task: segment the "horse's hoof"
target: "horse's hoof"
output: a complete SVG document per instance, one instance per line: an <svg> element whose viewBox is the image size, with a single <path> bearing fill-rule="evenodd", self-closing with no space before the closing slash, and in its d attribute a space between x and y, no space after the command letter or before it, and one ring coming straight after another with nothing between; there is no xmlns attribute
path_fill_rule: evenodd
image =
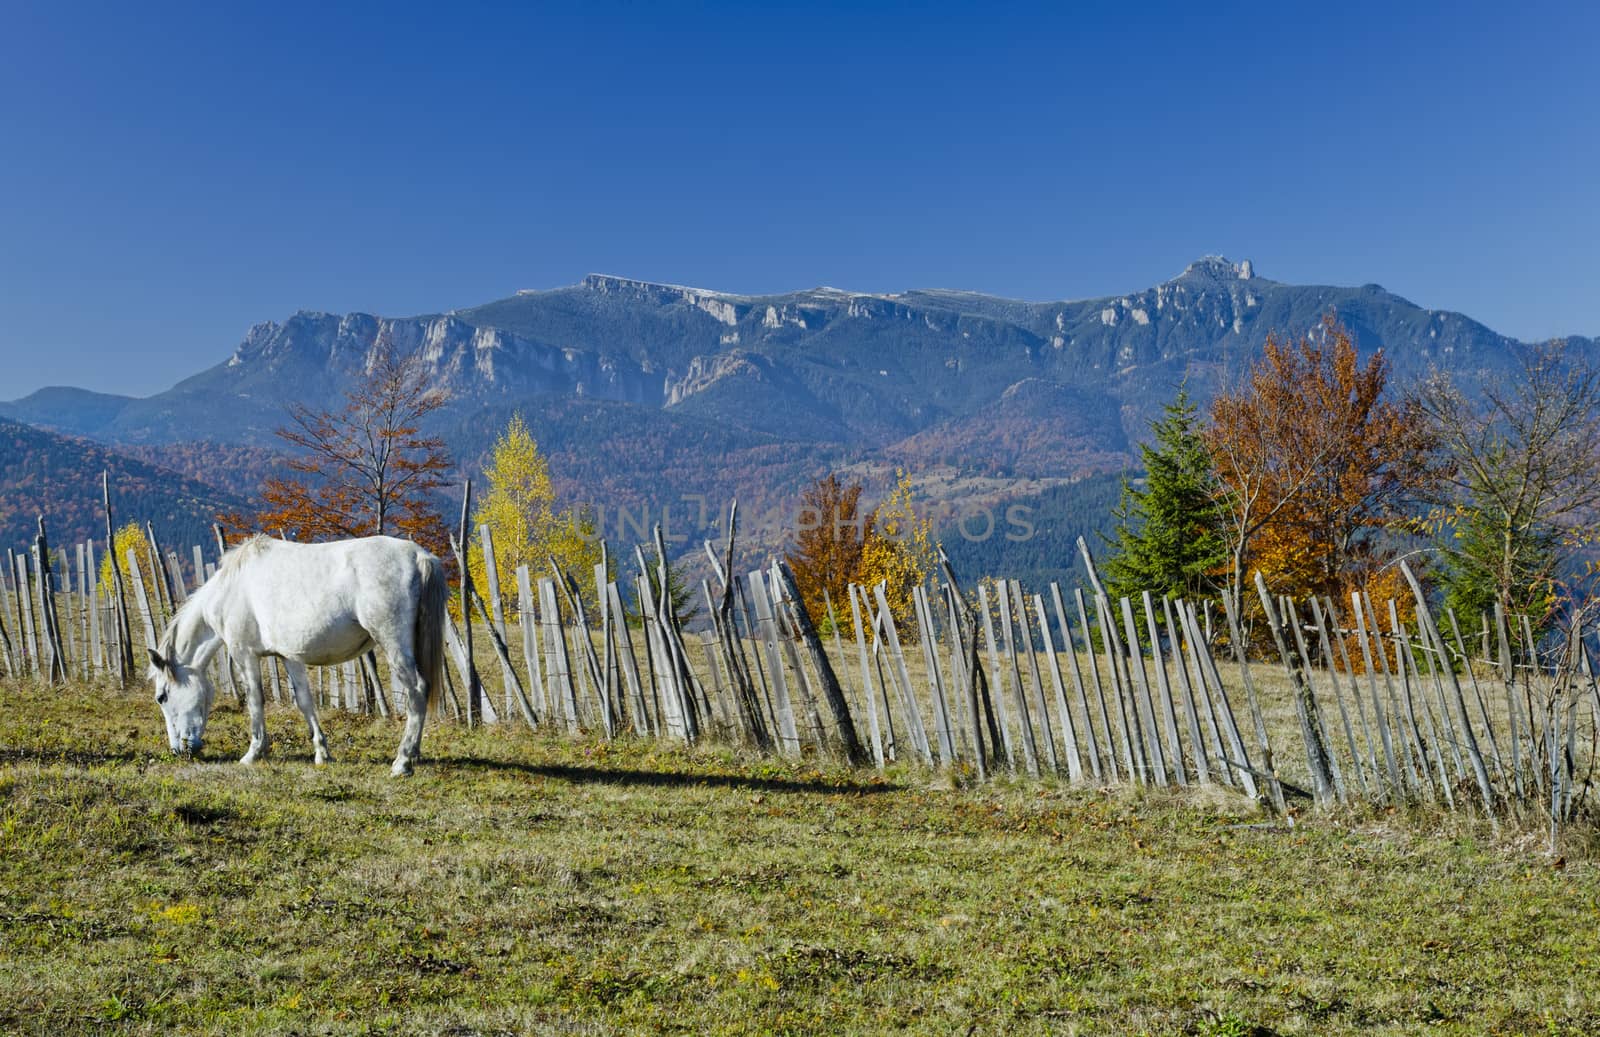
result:
<svg viewBox="0 0 1600 1037"><path fill-rule="evenodd" d="M398 761L392 766L391 773L391 777L407 777L411 775L413 771L412 765L408 762L402 762Z"/></svg>
<svg viewBox="0 0 1600 1037"><path fill-rule="evenodd" d="M317 766L325 766L332 763L331 756L325 754L317 754L314 759L314 764Z"/></svg>
<svg viewBox="0 0 1600 1037"><path fill-rule="evenodd" d="M260 761L262 754L253 750L244 755L239 761L240 765L249 766L254 765Z"/></svg>

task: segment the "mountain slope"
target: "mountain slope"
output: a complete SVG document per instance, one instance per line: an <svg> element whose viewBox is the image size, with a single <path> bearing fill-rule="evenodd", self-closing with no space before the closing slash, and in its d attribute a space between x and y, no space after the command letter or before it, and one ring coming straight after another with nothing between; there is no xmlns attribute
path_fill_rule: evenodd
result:
<svg viewBox="0 0 1600 1037"><path fill-rule="evenodd" d="M240 506L240 499L220 492L207 484L122 455L97 443L64 436L0 417L0 544L14 549L30 542L37 531L37 517L44 514L52 545L70 545L92 536L103 544L105 531L100 473L109 471L113 506L118 524L130 520L149 521L160 536L176 544L211 543L210 525L217 512Z"/></svg>
<svg viewBox="0 0 1600 1037"><path fill-rule="evenodd" d="M289 401L332 406L380 347L418 356L453 402L433 418L461 466L475 468L514 411L528 417L570 495L615 507L669 507L685 492L779 504L808 478L844 464L874 473L938 465L938 485L950 488L1012 476L1061 484L1131 464L1135 445L1181 380L1200 403L1257 354L1269 334L1316 334L1327 312L1347 324L1364 354L1383 346L1401 380L1443 366L1470 383L1512 371L1526 346L1457 313L1427 310L1379 287L1293 286L1259 276L1249 265L1207 256L1161 285L1111 298L1035 303L942 289L871 295L828 288L754 297L594 274L569 287L532 291L451 313L401 318L304 312L253 327L228 359L146 399L132 399L53 388L0 408L37 424L181 459L190 473L239 470L240 456L266 466ZM1594 354L1595 340L1578 338L1568 346Z"/></svg>

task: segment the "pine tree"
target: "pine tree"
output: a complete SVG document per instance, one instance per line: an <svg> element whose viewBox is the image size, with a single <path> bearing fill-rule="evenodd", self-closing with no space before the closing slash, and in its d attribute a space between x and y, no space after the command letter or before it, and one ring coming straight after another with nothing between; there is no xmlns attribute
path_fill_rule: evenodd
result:
<svg viewBox="0 0 1600 1037"><path fill-rule="evenodd" d="M1485 510L1465 508L1448 523L1442 553L1446 605L1462 617L1462 622L1492 613L1497 603L1502 603L1509 616L1528 616L1536 631L1547 626L1561 600L1558 580L1561 558L1560 537L1550 530L1521 527Z"/></svg>
<svg viewBox="0 0 1600 1037"><path fill-rule="evenodd" d="M1217 500L1219 487L1206 444L1197 428L1197 409L1182 386L1175 400L1164 408L1164 417L1151 423L1154 442L1139 446L1146 476L1143 490L1125 480L1121 501L1114 513L1117 523L1114 552L1105 565L1112 593L1132 596L1147 590L1154 595L1201 597L1212 593L1218 582L1215 574L1227 558Z"/></svg>

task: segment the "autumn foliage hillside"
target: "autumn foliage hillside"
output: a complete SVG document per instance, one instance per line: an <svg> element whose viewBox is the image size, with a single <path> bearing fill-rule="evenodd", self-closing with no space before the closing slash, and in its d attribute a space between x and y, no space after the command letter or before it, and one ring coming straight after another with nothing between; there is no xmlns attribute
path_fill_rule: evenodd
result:
<svg viewBox="0 0 1600 1037"><path fill-rule="evenodd" d="M239 505L236 498L207 484L126 456L93 442L52 433L0 418L0 544L19 549L34 538L39 515L45 515L52 544L67 545L90 537L105 538L105 524L100 491L102 470L110 473L113 506L119 521L132 518L153 523L159 536L178 544L210 542L210 524L217 513Z"/></svg>

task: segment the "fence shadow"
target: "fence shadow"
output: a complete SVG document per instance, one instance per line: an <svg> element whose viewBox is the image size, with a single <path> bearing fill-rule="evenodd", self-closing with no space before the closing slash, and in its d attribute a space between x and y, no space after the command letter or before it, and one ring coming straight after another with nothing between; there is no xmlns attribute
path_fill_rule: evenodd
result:
<svg viewBox="0 0 1600 1037"><path fill-rule="evenodd" d="M723 774L700 774L558 764L537 764L478 758L434 758L434 764L471 769L517 772L579 784L603 784L665 788L702 786L774 793L868 795L899 791L899 786L887 783L830 782L823 780L799 780Z"/></svg>

